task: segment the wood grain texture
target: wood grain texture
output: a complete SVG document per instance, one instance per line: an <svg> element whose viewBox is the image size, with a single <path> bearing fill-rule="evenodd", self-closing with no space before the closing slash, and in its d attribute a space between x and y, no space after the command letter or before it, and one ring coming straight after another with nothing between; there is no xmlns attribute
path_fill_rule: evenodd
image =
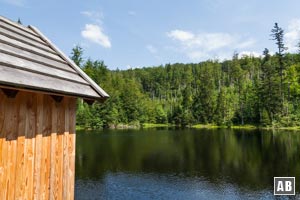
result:
<svg viewBox="0 0 300 200"><path fill-rule="evenodd" d="M76 136L75 132L76 124L76 100L70 99L69 104L69 128L68 147L68 155L69 159L68 172L68 182L69 180L68 189L68 196L71 198L69 199L74 199L75 173L75 161L76 141Z"/></svg>
<svg viewBox="0 0 300 200"><path fill-rule="evenodd" d="M56 141L57 135L57 118L58 110L57 105L55 101L52 101L50 105L51 105L52 118L51 119L51 146L50 150L51 154L50 159L50 167L51 165L50 172L50 192L49 190L50 195L50 199L56 199L56 184L55 186L56 181L55 180L57 172L56 169L56 162L55 164L56 158L56 145L57 139Z"/></svg>
<svg viewBox="0 0 300 200"><path fill-rule="evenodd" d="M5 178L4 169L5 165L4 160L3 148L5 144L5 138L6 136L4 130L5 114L5 110L6 100L5 96L1 90L0 91L0 187L4 189L2 190L0 190L0 199L5 199L5 194L6 190L7 189L3 188L3 183Z"/></svg>
<svg viewBox="0 0 300 200"><path fill-rule="evenodd" d="M76 98L66 97L59 103L54 101L49 95L20 91L15 98L7 98L0 90L0 199L25 199L29 200L34 199L74 199L75 158L75 120Z"/></svg>
<svg viewBox="0 0 300 200"><path fill-rule="evenodd" d="M41 165L43 166L41 169L41 184L40 195L40 199L43 200L49 199L50 180L51 162L50 164L51 156L51 146L52 118L52 111L51 106L50 106L53 100L52 99L49 95L44 95L44 101L43 103L44 107L43 124L43 128L42 135L43 133L42 142L42 154Z"/></svg>
<svg viewBox="0 0 300 200"><path fill-rule="evenodd" d="M16 173L16 177L15 192L16 190L15 198L18 199L22 199L24 193L26 180L25 179L25 156L24 152L25 148L25 130L24 132L26 125L26 101L19 101L21 100L26 98L26 97L25 93L19 93L18 96L18 102L20 103L18 121L18 125L17 123L18 128L17 149Z"/></svg>
<svg viewBox="0 0 300 200"><path fill-rule="evenodd" d="M42 122L43 124L43 119L44 113L43 115L44 110L43 99L44 95L40 94L37 94L37 104L36 117L37 117L36 121L36 125L35 144L35 151L34 170L34 180L33 191L34 199L40 199L41 189L40 191L41 185L40 181L41 179L41 171L42 143L42 133L43 129Z"/></svg>
<svg viewBox="0 0 300 200"><path fill-rule="evenodd" d="M63 183L62 181L63 187L63 199L66 199L68 196L68 192L69 182L70 182L68 174L69 168L69 163L68 145L69 139L68 141L69 135L69 126L70 122L69 115L70 117L69 104L69 99L66 99L64 102L64 123L62 128L61 126L63 133L63 174Z"/></svg>

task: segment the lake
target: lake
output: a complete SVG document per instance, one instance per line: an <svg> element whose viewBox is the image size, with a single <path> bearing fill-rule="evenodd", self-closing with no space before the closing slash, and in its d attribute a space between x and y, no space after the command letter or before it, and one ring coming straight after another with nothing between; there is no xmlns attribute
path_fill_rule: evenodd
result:
<svg viewBox="0 0 300 200"><path fill-rule="evenodd" d="M201 129L164 129L160 130L154 129L147 130L107 130L95 132L78 131L76 141L76 174L75 195L76 199L112 199L116 200L169 199L185 199L189 200L198 199L276 199L273 195L273 176L296 176L296 197L300 198L300 132L282 131L274 131L215 129L211 130Z"/></svg>

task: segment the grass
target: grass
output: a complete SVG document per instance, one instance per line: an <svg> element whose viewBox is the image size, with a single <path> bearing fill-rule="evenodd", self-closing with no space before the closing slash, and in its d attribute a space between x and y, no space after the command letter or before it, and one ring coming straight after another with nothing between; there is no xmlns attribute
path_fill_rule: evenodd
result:
<svg viewBox="0 0 300 200"><path fill-rule="evenodd" d="M259 127L252 125L247 124L245 125L234 125L229 128L238 129L256 129Z"/></svg>
<svg viewBox="0 0 300 200"><path fill-rule="evenodd" d="M300 127L299 126L296 126L292 127L276 127L272 129L284 130L300 130ZM271 127L267 128L264 129L271 129L273 128Z"/></svg>
<svg viewBox="0 0 300 200"><path fill-rule="evenodd" d="M85 128L81 126L77 125L76 126L76 130L85 130Z"/></svg>
<svg viewBox="0 0 300 200"><path fill-rule="evenodd" d="M209 129L222 128L228 128L225 126L220 126L212 124L195 124L197 125L192 125L191 128L195 128L200 129L205 128Z"/></svg>
<svg viewBox="0 0 300 200"><path fill-rule="evenodd" d="M195 124L197 125L193 125L192 128L200 129L204 128L211 129L228 128L237 129L257 129L258 127L252 125L246 124L248 125L233 125L229 127L228 127L224 125L220 126L213 124Z"/></svg>
<svg viewBox="0 0 300 200"><path fill-rule="evenodd" d="M162 124L148 123L143 123L142 126L142 128L157 128L164 127L168 127L171 125L167 124Z"/></svg>
<svg viewBox="0 0 300 200"><path fill-rule="evenodd" d="M288 127L268 127L256 126L248 124L242 125L233 125L229 127L222 125L224 126L220 126L213 124L195 124L197 125L193 125L192 128L201 129L205 128L210 129L230 128L233 129L262 129L269 130L273 129L280 130L300 130L300 126Z"/></svg>
<svg viewBox="0 0 300 200"><path fill-rule="evenodd" d="M197 124L190 126L190 128L201 129L223 129L227 128L236 129L260 129L269 130L273 129L280 130L300 130L300 126L288 127L271 127L273 126L268 127L256 126L247 124L245 125L233 125L230 127L228 127L224 125L220 126L213 124ZM171 127L175 125L170 124L163 124L147 123L143 123L141 127L146 129L149 128L154 128ZM86 130L87 128L80 126L76 125L76 130Z"/></svg>

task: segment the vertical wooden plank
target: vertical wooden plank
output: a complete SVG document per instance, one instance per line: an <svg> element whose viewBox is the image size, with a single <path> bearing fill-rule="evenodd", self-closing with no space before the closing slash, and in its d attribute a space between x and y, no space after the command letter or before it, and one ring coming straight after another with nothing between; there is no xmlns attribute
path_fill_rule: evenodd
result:
<svg viewBox="0 0 300 200"><path fill-rule="evenodd" d="M55 164L56 176L56 186L55 190L56 190L57 199L62 199L63 195L63 147L64 131L65 125L64 127L65 121L64 101L63 101L59 103L58 104L58 111L57 124L58 126L56 151L56 160Z"/></svg>
<svg viewBox="0 0 300 200"><path fill-rule="evenodd" d="M0 91L0 192L0 199L74 199L75 165L75 142L76 98L64 98L63 102L57 103L48 95L44 95L27 92L20 92L16 99L7 99Z"/></svg>
<svg viewBox="0 0 300 200"><path fill-rule="evenodd" d="M43 96L45 95L40 94L36 94L37 101L36 118L36 126L35 145L35 150L34 155L35 153L34 160L34 180L33 185L34 195L34 199L39 200L40 198L40 189L41 181L40 183L41 177L41 166L42 146L42 141L43 121L43 108L44 110L43 101Z"/></svg>
<svg viewBox="0 0 300 200"><path fill-rule="evenodd" d="M11 111L12 113L12 118L10 122L9 129L12 130L8 132L7 139L9 142L11 149L11 151L7 153L10 157L9 170L9 179L10 179L9 183L9 187L10 189L8 193L8 199L14 199L15 197L15 188L16 174L16 170L17 150L17 146L18 130L18 126L15 124L18 124L18 112L20 107L20 103L21 99L17 96L16 98L11 99L11 103L12 107Z"/></svg>
<svg viewBox="0 0 300 200"><path fill-rule="evenodd" d="M7 152L9 151L9 147L8 143L6 139L6 127L5 125L7 120L5 120L4 121L4 126L3 130L5 137L4 136L2 146L2 150L3 172L3 176L1 188L4 190L3 197L3 199L8 199L8 189L9 189L7 185L7 181L8 171L7 167L8 165L8 157ZM7 119L8 116L6 111L8 110L6 108L5 111L5 119Z"/></svg>
<svg viewBox="0 0 300 200"><path fill-rule="evenodd" d="M6 140L9 144L10 146L10 150L11 151L7 152L10 161L7 163L9 166L8 174L9 178L8 185L9 183L8 199L13 199L15 198L16 172L17 152L17 144L18 132L18 128L17 124L19 123L18 118L19 118L19 114L20 104L21 100L19 95L18 94L15 98L9 99L8 99L10 106L10 111L12 115L11 114L11 118L7 127L8 127Z"/></svg>
<svg viewBox="0 0 300 200"><path fill-rule="evenodd" d="M15 124L17 124L17 111L18 107L16 104L16 99L14 98L8 98L6 102L6 110L4 126L5 127L3 131L6 132L6 138L5 142L6 152L4 151L6 155L6 160L4 164L5 168L5 184L4 188L6 188L6 199L14 199L15 195L14 189L15 181L15 171L16 153L16 149L17 145L16 141L17 135L17 129Z"/></svg>
<svg viewBox="0 0 300 200"><path fill-rule="evenodd" d="M25 133L26 113L26 100L25 100L27 97L25 92L19 92L18 96L17 97L19 100L19 105L20 103L18 114L18 124L15 125L18 127L17 149L16 172L15 191L15 198L17 199L21 199L24 197L25 183L25 173L26 167L24 164L24 160L25 140Z"/></svg>
<svg viewBox="0 0 300 200"><path fill-rule="evenodd" d="M26 170L25 175L26 185L25 183L24 199L33 199L33 185L34 171L35 143L35 135L36 129L35 131L36 125L35 127L36 121L36 108L37 104L36 99L36 94L32 93L28 93L28 96L26 104L27 111L26 116L25 140L25 152L24 150L25 162Z"/></svg>
<svg viewBox="0 0 300 200"><path fill-rule="evenodd" d="M50 164L51 158L51 140L52 116L51 118L52 114L51 106L52 100L50 96L48 95L44 95L44 99L43 104L44 108L43 117L43 128L42 145L41 172L40 170L41 176L41 189L40 187L41 194L40 196L41 200L44 200L49 199L50 181L50 174L51 168Z"/></svg>
<svg viewBox="0 0 300 200"><path fill-rule="evenodd" d="M57 116L58 110L57 105L53 99L51 102L51 110L52 114L51 119L51 151L50 170L50 181L49 196L50 198L48 199L58 199L55 197L57 197L55 193L55 182L56 173L55 169L56 161L56 147L57 129Z"/></svg>
<svg viewBox="0 0 300 200"><path fill-rule="evenodd" d="M6 99L1 90L0 93L0 188L1 186L0 195L0 199L5 199L6 191L6 190L4 187L4 181L5 177L4 168L5 161L4 154L4 145L6 135L4 130L5 116L5 109Z"/></svg>
<svg viewBox="0 0 300 200"><path fill-rule="evenodd" d="M68 140L69 134L69 98L65 97L64 100L64 106L65 118L64 122L65 122L64 126L63 151L63 199L67 200L69 197L68 193L69 181L68 171L69 169L69 161L68 148L68 144L69 138Z"/></svg>
<svg viewBox="0 0 300 200"><path fill-rule="evenodd" d="M8 146L6 140L7 133L6 130L6 125L8 122L8 116L9 118L7 106L8 102L6 101L8 101L5 95L4 95L1 90L2 97L1 100L2 102L0 106L2 119L1 120L2 123L0 132L1 144L0 149L1 147L1 157L0 170L1 176L0 183L1 191L0 198L3 199L7 199L7 188L6 184L7 176L7 156Z"/></svg>
<svg viewBox="0 0 300 200"><path fill-rule="evenodd" d="M10 112L8 112L9 110L9 103L7 98L5 96L4 105L5 103L4 112L4 120L2 129L1 134L2 139L3 137L2 148L2 170L3 174L1 182L1 187L3 190L2 199L8 199L8 189L9 189L7 185L8 171L8 167L7 169L8 163L8 156L7 154L9 150L9 146L7 140L6 141L7 133L7 125L11 116Z"/></svg>
<svg viewBox="0 0 300 200"><path fill-rule="evenodd" d="M75 176L75 149L76 137L75 133L76 119L76 99L74 98L70 98L69 103L69 137L68 146L69 164L69 168L68 173L69 179L68 177L69 182L68 187L68 199L74 200L74 196Z"/></svg>

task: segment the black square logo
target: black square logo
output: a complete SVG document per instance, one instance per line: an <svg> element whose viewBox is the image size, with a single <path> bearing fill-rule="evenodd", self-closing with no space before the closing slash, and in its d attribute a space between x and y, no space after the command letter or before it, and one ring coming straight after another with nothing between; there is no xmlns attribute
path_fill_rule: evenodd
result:
<svg viewBox="0 0 300 200"><path fill-rule="evenodd" d="M295 195L295 177L274 177L274 195Z"/></svg>

